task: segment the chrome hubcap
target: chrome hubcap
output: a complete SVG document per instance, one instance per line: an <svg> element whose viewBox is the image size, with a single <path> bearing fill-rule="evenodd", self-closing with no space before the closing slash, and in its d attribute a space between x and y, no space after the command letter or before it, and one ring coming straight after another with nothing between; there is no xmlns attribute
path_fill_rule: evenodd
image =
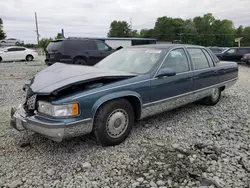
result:
<svg viewBox="0 0 250 188"><path fill-rule="evenodd" d="M122 109L118 109L114 111L109 115L109 116L106 123L106 129L109 136L113 138L117 138L121 136L126 130L128 126L129 120L128 121L128 116L127 112Z"/></svg>
<svg viewBox="0 0 250 188"><path fill-rule="evenodd" d="M217 99L219 96L219 89L217 88L215 89L213 89L212 94L213 99Z"/></svg>

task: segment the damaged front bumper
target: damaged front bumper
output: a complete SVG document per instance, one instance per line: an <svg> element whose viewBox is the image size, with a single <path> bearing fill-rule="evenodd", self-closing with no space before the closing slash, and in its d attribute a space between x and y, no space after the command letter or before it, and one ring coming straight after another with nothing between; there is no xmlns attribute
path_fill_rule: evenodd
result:
<svg viewBox="0 0 250 188"><path fill-rule="evenodd" d="M88 134L92 132L93 125L92 123L92 119L90 118L78 121L70 122L64 123L66 122L57 122L50 120L45 120L40 118L35 115L29 116L25 111L22 105L20 105L18 109L12 108L11 111L11 115L10 126L19 131L27 130L27 129L40 134L48 138L57 142L61 142L62 140L66 138L79 136Z"/></svg>

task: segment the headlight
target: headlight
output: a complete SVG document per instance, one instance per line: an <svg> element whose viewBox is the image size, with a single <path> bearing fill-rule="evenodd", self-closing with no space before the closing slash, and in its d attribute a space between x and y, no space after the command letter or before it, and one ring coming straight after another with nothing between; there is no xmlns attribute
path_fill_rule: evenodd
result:
<svg viewBox="0 0 250 188"><path fill-rule="evenodd" d="M67 104L61 105L52 105L51 103L40 101L38 101L38 112L49 115L57 117L74 116L80 115L79 114L79 108L78 103Z"/></svg>

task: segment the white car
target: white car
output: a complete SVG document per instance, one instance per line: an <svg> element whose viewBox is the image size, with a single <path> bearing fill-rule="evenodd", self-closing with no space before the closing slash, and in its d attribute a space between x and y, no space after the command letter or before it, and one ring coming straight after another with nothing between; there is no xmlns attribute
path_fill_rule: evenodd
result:
<svg viewBox="0 0 250 188"><path fill-rule="evenodd" d="M22 47L12 46L14 47L0 48L0 62L3 61L15 61L22 60L31 61L36 58L37 58L38 54L37 51L25 48L26 47Z"/></svg>
<svg viewBox="0 0 250 188"><path fill-rule="evenodd" d="M8 45L19 45L24 43L24 41L17 39L13 38L9 38L7 39L1 40L0 43Z"/></svg>

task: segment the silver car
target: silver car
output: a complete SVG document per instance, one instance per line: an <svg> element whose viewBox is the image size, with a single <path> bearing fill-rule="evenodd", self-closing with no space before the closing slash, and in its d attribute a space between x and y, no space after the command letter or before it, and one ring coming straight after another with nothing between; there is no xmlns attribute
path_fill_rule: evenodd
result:
<svg viewBox="0 0 250 188"><path fill-rule="evenodd" d="M4 45L4 44L9 45L19 45L24 43L24 41L18 39L12 38L7 38L9 39L0 40L0 43Z"/></svg>

